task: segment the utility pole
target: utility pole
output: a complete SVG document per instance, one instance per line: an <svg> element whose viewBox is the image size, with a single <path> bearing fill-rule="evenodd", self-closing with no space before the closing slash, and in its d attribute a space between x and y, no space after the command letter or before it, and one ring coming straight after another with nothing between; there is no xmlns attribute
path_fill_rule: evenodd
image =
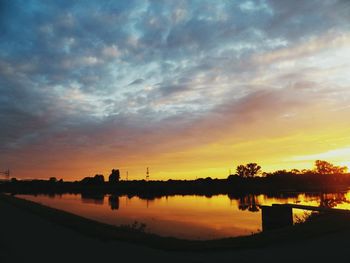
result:
<svg viewBox="0 0 350 263"><path fill-rule="evenodd" d="M128 181L128 171L126 171L126 181Z"/></svg>
<svg viewBox="0 0 350 263"><path fill-rule="evenodd" d="M149 171L149 167L147 167L146 172L146 181L149 181L149 176L150 172Z"/></svg>

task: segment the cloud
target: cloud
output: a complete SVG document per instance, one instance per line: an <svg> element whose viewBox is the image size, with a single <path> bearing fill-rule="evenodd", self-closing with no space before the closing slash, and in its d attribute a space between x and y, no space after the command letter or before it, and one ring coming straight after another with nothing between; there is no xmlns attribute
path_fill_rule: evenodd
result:
<svg viewBox="0 0 350 263"><path fill-rule="evenodd" d="M136 79L128 84L131 86L134 85L142 84L144 81L144 79L140 79L141 78L138 79Z"/></svg>
<svg viewBox="0 0 350 263"><path fill-rule="evenodd" d="M338 34L331 32L331 33L323 35L320 37L315 37L306 41L302 44L291 47L280 48L263 54L256 54L258 55L252 58L259 64L266 64L275 63L279 61L294 60L302 59L302 58L323 52L327 51L330 49L338 49L344 47L348 47L350 43L350 35L342 33Z"/></svg>
<svg viewBox="0 0 350 263"><path fill-rule="evenodd" d="M293 161L308 160L312 161L317 160L323 160L328 159L326 160L335 159L341 157L345 160L347 160L348 157L350 152L350 148L341 148L343 149L338 149L332 150L325 152L317 154L308 155L302 156L294 156L292 159Z"/></svg>
<svg viewBox="0 0 350 263"><path fill-rule="evenodd" d="M39 163L49 150L57 163L62 158L58 152L77 157L78 151L94 149L95 154L109 153L113 156L133 156L151 151L155 153L200 145L233 134L244 137L239 131L245 127L272 123L286 130L289 122L304 123L308 110L314 114L328 112L329 119L334 109L344 109L349 93L350 80L346 75L349 68L349 4L345 1L256 1L222 2L200 1L186 2L126 1L111 3L90 2L85 3L71 2L14 1L1 2L0 27L0 125L7 128L0 133L1 156L18 163L30 156ZM257 132L271 133L267 128L253 129Z"/></svg>

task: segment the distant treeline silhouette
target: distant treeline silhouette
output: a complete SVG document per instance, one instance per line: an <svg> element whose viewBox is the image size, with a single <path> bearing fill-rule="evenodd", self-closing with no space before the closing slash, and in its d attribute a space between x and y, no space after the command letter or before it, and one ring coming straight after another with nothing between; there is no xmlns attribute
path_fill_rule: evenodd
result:
<svg viewBox="0 0 350 263"><path fill-rule="evenodd" d="M112 169L107 182L102 174L98 174L93 177L85 177L81 181L67 182L52 177L48 180L17 180L13 178L9 181L0 184L0 192L4 192L16 194L55 193L86 193L115 194L122 195L122 194L143 196L149 198L166 195L174 195L178 194L182 195L193 194L205 195L241 193L269 193L299 191L334 191L345 190L350 184L350 174L346 172L347 167L342 167L336 166L326 161L317 160L315 163L315 168L311 170L280 170L270 173L263 173L260 166L255 163L251 163L237 166L236 173L230 175L225 179L213 179L209 177L192 180L174 180L170 179L166 181L150 181L140 180L126 181L120 180L120 171L117 169Z"/></svg>

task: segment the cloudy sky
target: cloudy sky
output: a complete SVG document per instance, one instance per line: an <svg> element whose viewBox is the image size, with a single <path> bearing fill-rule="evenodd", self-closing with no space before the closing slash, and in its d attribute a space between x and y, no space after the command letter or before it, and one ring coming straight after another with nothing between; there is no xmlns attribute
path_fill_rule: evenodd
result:
<svg viewBox="0 0 350 263"><path fill-rule="evenodd" d="M47 178L51 176L67 179L76 179L97 173L107 174L113 168L121 168L123 178L128 170L130 179L144 178L146 167L150 167L151 179L211 177L224 178L238 163L259 162L265 171L286 168L311 168L314 159L325 159L340 165L350 164L350 2L346 0L318 0L196 1L131 1L64 1L0 0L0 169L10 168L16 178Z"/></svg>

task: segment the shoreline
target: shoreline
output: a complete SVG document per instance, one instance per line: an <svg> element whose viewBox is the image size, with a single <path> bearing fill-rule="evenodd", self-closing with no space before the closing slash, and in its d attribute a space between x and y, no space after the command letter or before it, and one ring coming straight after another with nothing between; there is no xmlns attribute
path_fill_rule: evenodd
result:
<svg viewBox="0 0 350 263"><path fill-rule="evenodd" d="M191 241L172 238L165 238L150 234L144 234L104 224L29 201L0 194L0 221L2 225L0 232L0 262L4 263L41 262L59 263L66 262L102 262L108 260L126 260L130 262L139 262L143 261L156 263L161 262L175 263L182 262L200 263L213 262L264 262L273 263L282 261L286 263L305 262L327 262L348 258L348 239L350 235L349 216L340 216L329 218L324 218L308 223L247 237L231 238L207 241Z"/></svg>
<svg viewBox="0 0 350 263"><path fill-rule="evenodd" d="M330 218L322 218L313 222L309 222L289 227L266 232L259 233L248 236L244 236L228 238L208 240L191 240L160 236L155 234L142 232L126 227L115 226L102 223L89 219L64 211L49 207L41 204L11 196L0 194L0 202L5 202L16 207L41 217L53 223L73 230L83 235L107 241L121 241L167 251L197 251L236 250L261 248L283 244L298 242L301 240L308 240L320 237L327 234L348 231L350 234L350 227L347 223L350 219L349 215L333 216Z"/></svg>
<svg viewBox="0 0 350 263"><path fill-rule="evenodd" d="M151 199L164 196L183 195L198 195L211 196L221 194L225 194L234 198L244 196L248 194L257 194L278 195L283 194L288 195L292 195L296 193L331 193L348 191L350 187L350 175L349 180L345 182L329 182L328 180L320 181L320 178L316 178L298 177L280 181L273 182L265 178L252 178L242 180L238 178L236 182L224 179L199 179L195 181L121 181L115 184L106 182L97 183L67 182L40 180L23 181L19 180L4 182L0 183L0 193L21 194L65 194L63 193L94 195L103 194L138 196L144 199Z"/></svg>

